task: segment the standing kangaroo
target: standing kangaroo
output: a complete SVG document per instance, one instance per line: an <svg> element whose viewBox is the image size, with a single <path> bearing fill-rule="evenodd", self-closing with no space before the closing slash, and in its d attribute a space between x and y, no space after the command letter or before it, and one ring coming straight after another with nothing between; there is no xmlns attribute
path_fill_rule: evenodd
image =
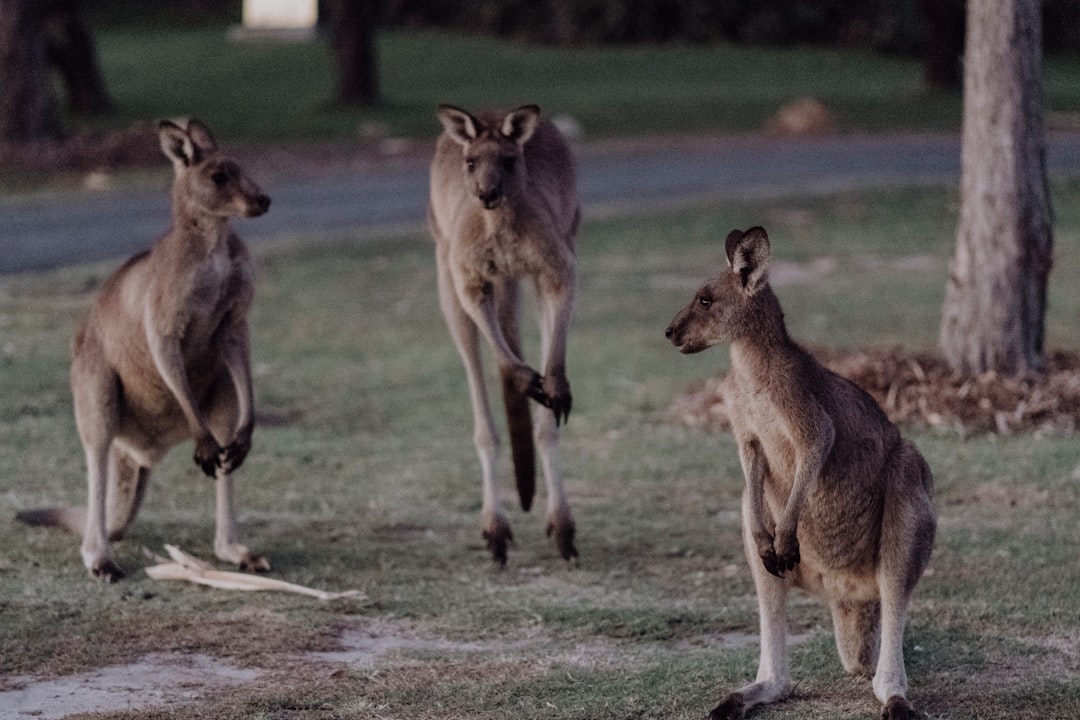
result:
<svg viewBox="0 0 1080 720"><path fill-rule="evenodd" d="M153 468L171 447L190 438L195 440L194 460L208 476L216 478L216 527L214 547L217 557L249 570L269 570L269 562L237 542L231 472L242 464L250 448L254 416L247 317L253 294L253 266L246 247L230 228L230 217L256 217L266 212L271 201L232 159L220 154L208 128L192 119L184 127L167 120L159 124L160 145L173 164L172 227L151 249L131 258L107 280L73 339L71 377L76 423L87 461L88 507L56 508L23 512L18 518L31 524L57 526L82 534L81 556L91 575L110 583L124 575L108 554L108 542L121 536L137 512Z"/></svg>
<svg viewBox="0 0 1080 720"><path fill-rule="evenodd" d="M446 132L439 137L431 168L428 224L436 246L440 306L466 369L473 412L475 444L481 464L483 483L482 531L495 562L505 564L512 531L502 511L494 475L498 441L482 372L480 334L491 344L499 368L519 498L524 511L530 508L535 488L535 447L539 448L547 490L547 533L554 536L563 559L576 558L575 527L558 470L558 425L570 415L572 398L565 370L566 346L576 287L575 245L579 214L573 158L565 141L552 123L541 119L538 106L526 105L504 115L488 113L476 116L453 106L441 105L437 114ZM535 286L544 368L542 376L522 359L518 312L520 282L528 278ZM534 440L529 397L548 409L538 413Z"/></svg>
<svg viewBox="0 0 1080 720"><path fill-rule="evenodd" d="M759 227L731 232L725 241L729 268L700 289L690 304L675 316L665 334L682 353L696 353L723 341L731 344L731 367L723 389L746 481L742 499L743 542L758 596L761 636L760 663L756 681L728 694L709 715L710 720L744 717L749 708L783 699L792 689L786 641L786 594L793 585L822 598L830 605L839 656L845 671L871 676L874 693L883 704L882 717L895 720L919 717L906 698L907 684L902 645L908 602L930 556L936 527L931 471L914 445L904 440L867 392L823 367L788 336L779 302L766 280L771 248L765 231Z"/></svg>

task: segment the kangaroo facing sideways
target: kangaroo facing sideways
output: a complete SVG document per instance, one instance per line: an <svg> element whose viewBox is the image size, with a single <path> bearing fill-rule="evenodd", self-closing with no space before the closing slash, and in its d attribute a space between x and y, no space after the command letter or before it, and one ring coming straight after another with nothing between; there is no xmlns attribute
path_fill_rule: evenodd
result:
<svg viewBox="0 0 1080 720"><path fill-rule="evenodd" d="M466 369L474 421L474 442L481 464L483 488L482 532L495 561L504 565L513 533L502 509L494 476L499 440L490 409L481 361L481 334L492 347L500 375L518 493L523 510L529 510L535 489L535 452L538 447L547 490L547 534L554 537L563 559L576 559L575 527L558 468L558 425L570 415L572 397L565 369L566 350L576 288L575 241L580 216L573 159L567 144L553 124L541 119L538 106L526 105L506 114L486 113L476 116L453 106L441 105L437 113L443 127L431 166L428 226L436 246L440 306ZM518 311L520 283L531 280L536 292L544 373L538 373L522 359ZM529 398L546 408L538 412L534 433Z"/></svg>
<svg viewBox="0 0 1080 720"><path fill-rule="evenodd" d="M906 698L907 681L902 644L909 599L930 558L936 528L931 470L915 446L904 439L867 392L820 365L788 336L781 307L767 280L770 246L765 230L759 227L731 232L725 241L729 267L699 290L692 301L674 317L665 335L682 353L695 353L722 342L730 343L731 365L723 390L745 477L742 505L743 542L758 597L761 643L757 680L725 696L709 715L710 720L741 718L752 707L786 698L792 688L787 648L786 594L794 586L822 598L830 606L839 657L845 671L872 677L872 688L883 706L881 717L896 720L919 717Z"/></svg>
<svg viewBox="0 0 1080 720"><path fill-rule="evenodd" d="M256 217L266 212L271 201L233 159L221 154L207 128L194 119L182 126L168 120L159 123L159 143L174 167L171 228L151 249L131 258L106 281L73 339L71 377L76 422L87 464L88 506L24 511L18 518L31 524L61 527L82 535L81 556L91 575L110 583L124 575L109 556L108 542L120 538L140 507L152 469L172 447L188 439L195 439L194 460L208 476L216 478L215 555L246 570L268 570L269 562L237 541L231 472L242 464L251 446L254 415L247 316L253 295L253 265L246 248L230 227L230 217Z"/></svg>

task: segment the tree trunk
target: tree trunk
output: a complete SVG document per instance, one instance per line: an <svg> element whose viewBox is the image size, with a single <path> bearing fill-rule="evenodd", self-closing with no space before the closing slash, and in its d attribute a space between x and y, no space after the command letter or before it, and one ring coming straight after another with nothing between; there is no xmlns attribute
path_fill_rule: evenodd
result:
<svg viewBox="0 0 1080 720"><path fill-rule="evenodd" d="M79 114L95 114L107 112L113 107L100 70L94 42L81 14L78 0L52 0L46 15L46 34L48 59L59 71L65 83L70 111Z"/></svg>
<svg viewBox="0 0 1080 720"><path fill-rule="evenodd" d="M924 80L929 87L954 90L961 88L961 58L964 48L964 32L965 14L963 0L919 0L918 4L923 21L925 43L924 56Z"/></svg>
<svg viewBox="0 0 1080 720"><path fill-rule="evenodd" d="M961 204L955 252L950 263L939 340L942 352L955 370L968 376L992 370L1011 375L1041 370L1044 364L1044 329L1047 279L1052 263L1051 209L1047 184L1041 84L1041 29L1039 0L969 0L964 70L964 112L962 138Z"/></svg>
<svg viewBox="0 0 1080 720"><path fill-rule="evenodd" d="M0 142L18 142L58 134L59 126L55 110L55 99L48 71L44 27L44 4L38 0L0 0Z"/></svg>
<svg viewBox="0 0 1080 720"><path fill-rule="evenodd" d="M379 102L377 63L375 44L376 9L373 0L327 0L332 50L337 71L337 101L344 104L370 105Z"/></svg>

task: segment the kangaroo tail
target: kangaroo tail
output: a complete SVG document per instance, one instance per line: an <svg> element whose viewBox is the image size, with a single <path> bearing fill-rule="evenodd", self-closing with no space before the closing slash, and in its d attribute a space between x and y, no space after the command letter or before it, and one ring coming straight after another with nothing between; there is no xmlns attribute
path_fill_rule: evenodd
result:
<svg viewBox="0 0 1080 720"><path fill-rule="evenodd" d="M503 377L503 396L517 487L522 510L529 511L534 497L536 480L535 457L532 424L528 396L517 391L509 378Z"/></svg>
<svg viewBox="0 0 1080 720"><path fill-rule="evenodd" d="M81 535L85 524L86 511L85 507L59 507L28 510L17 513L16 519L28 525L46 527L57 527L77 535Z"/></svg>

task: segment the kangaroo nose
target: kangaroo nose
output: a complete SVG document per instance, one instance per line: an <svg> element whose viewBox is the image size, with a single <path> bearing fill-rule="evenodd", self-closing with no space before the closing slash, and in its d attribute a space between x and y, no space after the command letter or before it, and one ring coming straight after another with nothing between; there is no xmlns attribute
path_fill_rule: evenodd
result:
<svg viewBox="0 0 1080 720"><path fill-rule="evenodd" d="M665 331L665 337L670 340L674 334L674 327L672 326L668 326Z"/></svg>
<svg viewBox="0 0 1080 720"><path fill-rule="evenodd" d="M497 206L502 196L501 188L497 187L480 193L479 194L479 198L481 202L486 209L491 209Z"/></svg>
<svg viewBox="0 0 1080 720"><path fill-rule="evenodd" d="M260 194L256 199L256 205L260 213L264 213L270 208L271 200L268 195L264 194Z"/></svg>

